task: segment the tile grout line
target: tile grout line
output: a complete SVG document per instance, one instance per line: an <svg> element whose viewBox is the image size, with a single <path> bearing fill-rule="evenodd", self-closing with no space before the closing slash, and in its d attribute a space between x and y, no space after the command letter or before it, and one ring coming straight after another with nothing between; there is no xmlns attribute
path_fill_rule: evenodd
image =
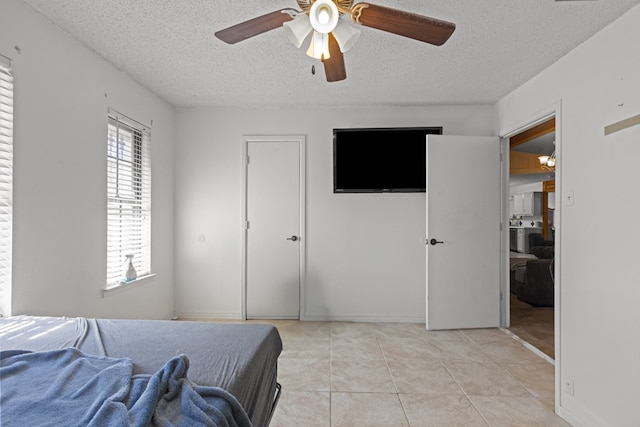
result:
<svg viewBox="0 0 640 427"><path fill-rule="evenodd" d="M452 379L458 386L469 403L476 411L482 419L486 424L487 426L491 427L491 425L484 415L469 397L469 395L465 389L451 372L447 367L445 363L443 362L441 357L437 356L442 366ZM464 334L467 339L470 338Z"/></svg>
<svg viewBox="0 0 640 427"><path fill-rule="evenodd" d="M506 334L516 341L522 344L526 348L531 351L539 357L551 364L555 367L555 360L550 357L546 354L537 348L507 329L503 328L498 328Z"/></svg>
<svg viewBox="0 0 640 427"><path fill-rule="evenodd" d="M333 333L334 329L334 324L330 322L329 333L329 352L330 350L329 359L329 366L330 370L329 375L329 427L332 427L333 422L332 417L333 390L333 344L334 337Z"/></svg>
<svg viewBox="0 0 640 427"><path fill-rule="evenodd" d="M385 362L385 366L386 366L390 377L394 386L396 398L398 399L408 426L411 427L411 424L408 418L407 412L405 407L402 402L399 396L399 390L397 386L396 381L392 373L389 365L388 360L379 342L379 338L376 334L376 342Z"/></svg>
<svg viewBox="0 0 640 427"><path fill-rule="evenodd" d="M489 358L489 360L499 367L505 374L511 378L530 395L530 398L535 398L529 389L526 387L516 378L503 367L501 363L492 356L483 351L482 346L461 330L458 331L475 347ZM475 404L472 399L469 398L470 394L460 385L453 374L449 371L444 363L443 363L441 358L439 358L445 369L460 388L464 394L465 397L489 427L493 426L486 418L483 413ZM469 361L468 363L475 363L484 364L484 362ZM491 395L494 397L498 397L501 395ZM476 396L475 394L470 396ZM501 327L500 329L504 331Z"/></svg>
<svg viewBox="0 0 640 427"><path fill-rule="evenodd" d="M507 364L500 361L490 354L483 351L482 347L467 335L462 333L484 354L502 371L509 377L512 379L529 394L531 398L535 398L532 392L504 367L503 364ZM507 331L501 328L500 328L502 331ZM516 336L513 334L512 338ZM520 342L521 344L524 342Z"/></svg>

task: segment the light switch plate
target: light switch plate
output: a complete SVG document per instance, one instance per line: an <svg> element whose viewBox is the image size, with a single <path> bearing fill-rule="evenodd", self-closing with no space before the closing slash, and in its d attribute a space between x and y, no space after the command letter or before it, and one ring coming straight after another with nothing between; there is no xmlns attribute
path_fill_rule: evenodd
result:
<svg viewBox="0 0 640 427"><path fill-rule="evenodd" d="M565 205L574 205L574 192L572 191L567 191L565 194L564 199Z"/></svg>

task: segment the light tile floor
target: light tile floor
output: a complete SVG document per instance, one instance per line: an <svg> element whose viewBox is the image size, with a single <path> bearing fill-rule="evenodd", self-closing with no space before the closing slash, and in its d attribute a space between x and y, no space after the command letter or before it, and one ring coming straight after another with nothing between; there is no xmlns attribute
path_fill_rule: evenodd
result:
<svg viewBox="0 0 640 427"><path fill-rule="evenodd" d="M273 427L306 426L362 426L366 427L385 426L569 426L554 413L554 366L528 349L510 335L498 329L428 332L422 324L274 321L283 339L284 349L279 361L279 380L283 389L281 398L271 423Z"/></svg>

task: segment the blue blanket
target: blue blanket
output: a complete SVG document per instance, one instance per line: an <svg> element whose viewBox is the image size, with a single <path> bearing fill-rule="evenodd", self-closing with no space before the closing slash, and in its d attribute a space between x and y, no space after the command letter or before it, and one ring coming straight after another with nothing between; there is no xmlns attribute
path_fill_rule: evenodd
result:
<svg viewBox="0 0 640 427"><path fill-rule="evenodd" d="M251 423L238 401L225 390L215 387L202 387L191 383L187 378L189 362L186 356L178 356L168 361L162 369L152 375L132 375L133 369L131 360L124 358L113 358L85 355L74 348L41 352L9 351L0 352L0 404L2 408L0 423L3 427L16 426L154 426L203 426L250 427Z"/></svg>

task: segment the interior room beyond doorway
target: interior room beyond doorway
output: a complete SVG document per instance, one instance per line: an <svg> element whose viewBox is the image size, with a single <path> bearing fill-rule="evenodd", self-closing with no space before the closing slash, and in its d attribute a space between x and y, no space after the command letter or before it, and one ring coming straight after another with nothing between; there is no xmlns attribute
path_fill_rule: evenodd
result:
<svg viewBox="0 0 640 427"><path fill-rule="evenodd" d="M555 118L552 118L509 138L510 156L509 187L509 242L510 330L519 337L554 359L554 292L555 230L554 218L555 206L555 166L556 160L555 137Z"/></svg>

